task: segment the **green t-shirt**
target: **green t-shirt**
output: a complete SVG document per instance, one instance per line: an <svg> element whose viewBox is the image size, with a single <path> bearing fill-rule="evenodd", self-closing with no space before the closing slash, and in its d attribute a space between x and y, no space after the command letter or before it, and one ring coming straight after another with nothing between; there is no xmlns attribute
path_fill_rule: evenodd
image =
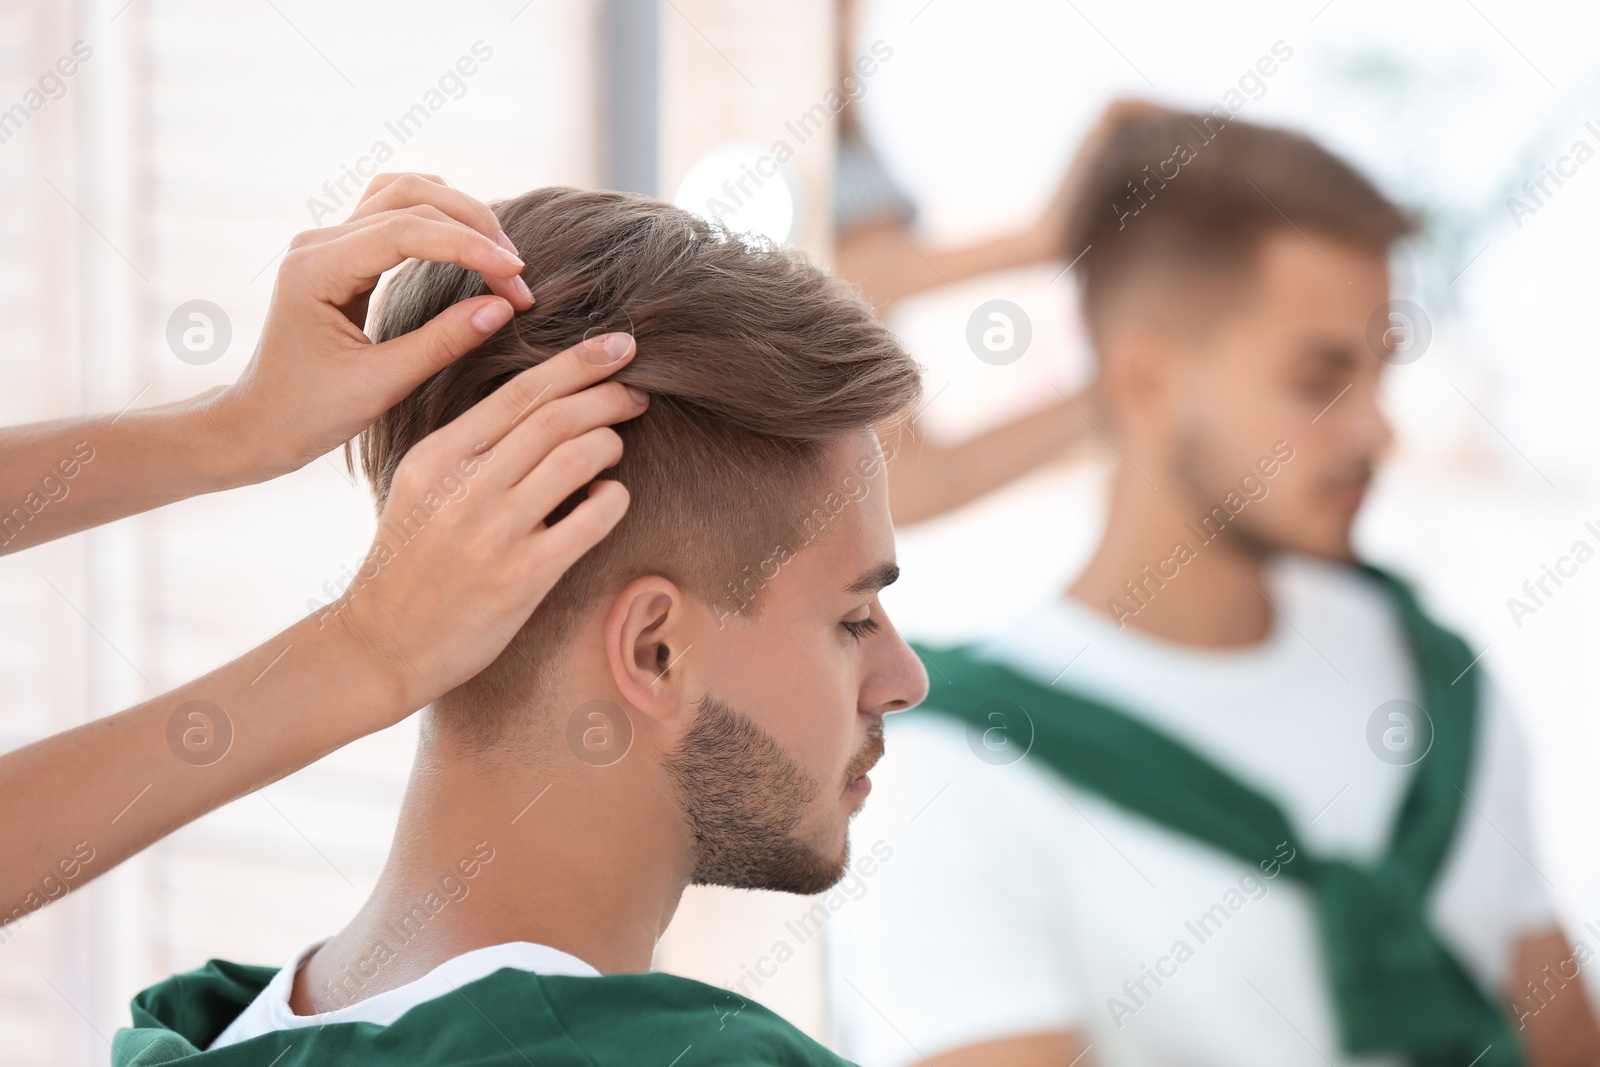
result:
<svg viewBox="0 0 1600 1067"><path fill-rule="evenodd" d="M305 1067L335 1064L387 1065L462 1064L485 1067L627 1064L631 1067L700 1067L712 1064L751 1064L778 1067L850 1067L847 1063L770 1011L730 990L663 973L583 977L544 975L508 967L410 1009L390 1025L350 1022L275 1031L213 1051L203 1051L263 990L277 969L213 960L196 970L180 974L140 992L131 1003L133 1026L119 1030L113 1043L112 1067L192 1064L213 1067Z"/></svg>

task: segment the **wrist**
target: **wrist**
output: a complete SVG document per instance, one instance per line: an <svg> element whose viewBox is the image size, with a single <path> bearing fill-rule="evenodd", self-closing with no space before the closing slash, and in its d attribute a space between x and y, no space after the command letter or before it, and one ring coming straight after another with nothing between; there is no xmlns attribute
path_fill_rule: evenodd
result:
<svg viewBox="0 0 1600 1067"><path fill-rule="evenodd" d="M1048 220L1042 220L1037 224L1015 234L1013 238L1017 261L1021 265L1047 262L1059 259L1065 262L1071 256L1064 256L1058 227Z"/></svg>
<svg viewBox="0 0 1600 1067"><path fill-rule="evenodd" d="M229 488L260 483L293 472L307 462L306 457L280 454L282 450L271 446L278 436L260 415L260 405L249 402L239 383L230 386L220 387L199 396L190 415L197 435L205 441L218 466L217 476L227 483L219 488Z"/></svg>
<svg viewBox="0 0 1600 1067"><path fill-rule="evenodd" d="M344 704L349 714L350 740L397 723L426 704L431 697L419 692L401 661L398 650L361 623L347 599L341 598L305 618L294 628L300 632L296 640L304 640L325 665L325 675L348 695Z"/></svg>
<svg viewBox="0 0 1600 1067"><path fill-rule="evenodd" d="M121 432L119 442L124 449L136 448L178 474L181 482L173 499L221 491L260 480L250 459L244 436L223 400L224 388L219 387L180 402L131 412L113 421L113 429Z"/></svg>

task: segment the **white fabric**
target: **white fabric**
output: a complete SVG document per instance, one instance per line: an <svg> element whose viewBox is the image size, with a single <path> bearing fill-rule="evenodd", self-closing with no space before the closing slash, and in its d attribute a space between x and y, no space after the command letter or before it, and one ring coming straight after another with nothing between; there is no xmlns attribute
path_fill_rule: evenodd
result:
<svg viewBox="0 0 1600 1067"><path fill-rule="evenodd" d="M851 834L858 850L881 840L894 850L863 895L826 927L835 1048L864 1067L896 1067L972 1044L1030 1033L1073 1030L1090 1042L1099 1067L1226 1064L1232 1067L1346 1064L1321 971L1310 896L1280 872L1275 878L1066 783L1032 760L1000 767L976 758L964 726L949 718L913 713L888 720L886 756L874 772L874 789ZM986 651L1045 683L1067 684L1142 716L1280 804L1306 846L1321 855L1372 856L1384 844L1412 769L1381 762L1367 745L1368 720L1381 703L1419 697L1399 625L1384 591L1353 569L1287 556L1269 568L1270 598L1283 613L1264 642L1242 650L1199 650L1156 639L1067 597L1041 602L986 644ZM1477 759L1456 840L1429 902L1436 931L1496 999L1507 982L1510 950L1520 936L1555 925L1542 876L1532 865L1525 758L1517 727L1498 692L1485 685ZM1229 914L1196 934L1187 926L1220 902ZM1181 939L1193 954L1180 962L1172 952ZM1112 996L1131 1009L1112 1014Z"/></svg>
<svg viewBox="0 0 1600 1067"><path fill-rule="evenodd" d="M389 1025L410 1009L507 967L544 975L599 976L599 972L584 961L549 946L527 942L502 943L473 950L447 960L415 980L334 1011L310 1015L295 1015L290 1008L289 999L295 974L317 948L328 939L322 938L303 946L273 978L252 1003L218 1036L208 1049L225 1047L272 1031L337 1023L364 1022Z"/></svg>

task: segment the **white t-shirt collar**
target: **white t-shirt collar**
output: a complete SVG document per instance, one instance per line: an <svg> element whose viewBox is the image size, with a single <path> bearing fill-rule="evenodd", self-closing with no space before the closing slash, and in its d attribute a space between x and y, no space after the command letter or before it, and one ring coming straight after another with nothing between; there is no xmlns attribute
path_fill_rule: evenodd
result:
<svg viewBox="0 0 1600 1067"><path fill-rule="evenodd" d="M1268 563L1265 590L1273 606L1269 633L1259 641L1243 646L1210 648L1187 645L1152 635L1132 624L1121 625L1110 614L1070 596L1059 593L1031 604L995 635L981 644L984 652L1050 684L1072 676L1071 666L1086 652L1102 663L1116 663L1130 672L1161 670L1215 672L1224 676L1238 672L1254 675L1265 670L1294 664L1293 652L1300 641L1293 627L1279 612L1292 613L1290 605L1298 599L1299 570L1316 564L1285 553Z"/></svg>
<svg viewBox="0 0 1600 1067"><path fill-rule="evenodd" d="M314 1015L297 1015L290 1010L289 999L296 972L326 940L325 936L307 944L298 950L255 999L208 1047L213 1050L277 1030L362 1021L388 1025L412 1008L507 967L545 975L598 977L601 972L583 960L549 946L528 942L510 942L475 949L445 961L417 979L346 1006Z"/></svg>

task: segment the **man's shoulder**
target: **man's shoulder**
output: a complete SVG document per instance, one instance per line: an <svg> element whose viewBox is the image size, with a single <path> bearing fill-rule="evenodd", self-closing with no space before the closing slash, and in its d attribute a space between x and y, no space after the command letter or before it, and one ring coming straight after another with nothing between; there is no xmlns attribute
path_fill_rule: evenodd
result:
<svg viewBox="0 0 1600 1067"><path fill-rule="evenodd" d="M118 1032L113 1059L122 1066L165 1063L209 1045L264 990L278 969L214 959L193 970L176 974L136 994L130 1006L133 1025Z"/></svg>
<svg viewBox="0 0 1600 1067"><path fill-rule="evenodd" d="M1325 559L1298 553L1282 553L1271 561L1270 582L1281 610L1292 617L1299 626L1309 625L1393 644L1404 643L1394 585L1409 589L1407 582L1387 571L1377 572L1350 561Z"/></svg>
<svg viewBox="0 0 1600 1067"><path fill-rule="evenodd" d="M540 979L544 997L563 1025L592 1055L603 1052L621 1062L637 1062L665 1051L668 1064L682 1054L681 1067L696 1063L808 1064L847 1067L845 1062L773 1011L735 991L668 973L610 975L604 978L548 977ZM619 1031L619 1024L632 1030L631 1035Z"/></svg>
<svg viewBox="0 0 1600 1067"><path fill-rule="evenodd" d="M265 986L276 970L213 960L197 970L177 975L140 993L133 1002L133 1026L118 1032L112 1058L122 1067L188 1064L228 1067L259 1064L289 1067L347 1060L376 1065L469 1060L483 1065L536 1063L595 1065L678 1060L680 1067L726 1063L846 1067L845 1062L771 1011L729 990L660 972L599 977L551 976L507 967L411 1009L389 1026L356 1022L269 1033L213 1052L202 1051Z"/></svg>

